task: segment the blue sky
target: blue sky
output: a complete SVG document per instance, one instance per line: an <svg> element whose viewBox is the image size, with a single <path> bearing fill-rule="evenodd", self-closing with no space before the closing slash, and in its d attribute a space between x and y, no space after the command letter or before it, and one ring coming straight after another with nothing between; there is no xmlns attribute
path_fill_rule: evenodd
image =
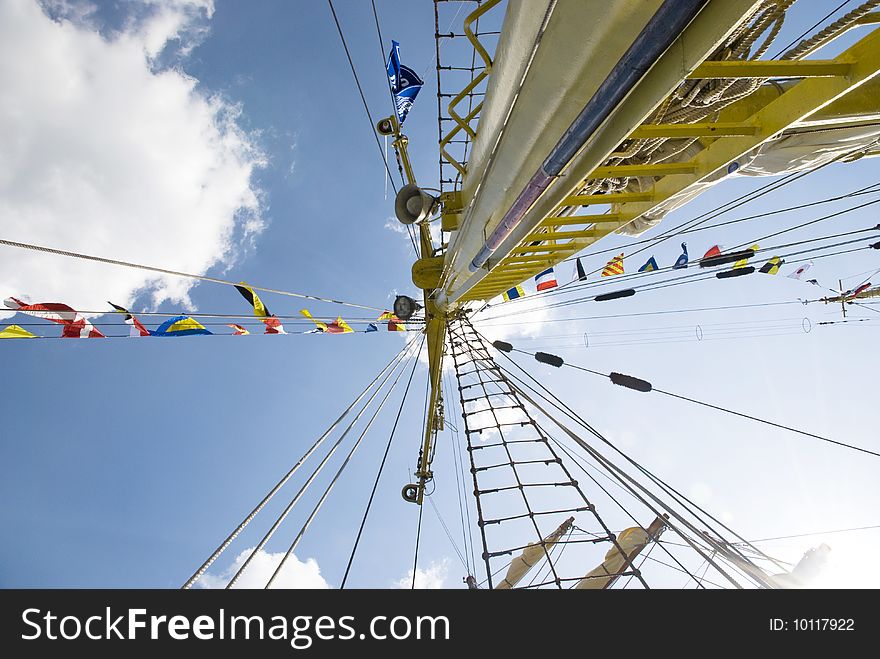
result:
<svg viewBox="0 0 880 659"><path fill-rule="evenodd" d="M390 305L396 292L416 293L409 276L413 253L406 238L385 226L393 213L393 198L327 6L316 2L100 3L90 12L83 3L48 2L46 12L23 0L6 4L0 35L27 39L29 57L0 58L0 153L1 237L381 307ZM401 336L385 332L347 336L220 336L174 340L2 341L5 381L0 520L7 538L0 549L0 585L7 587L178 587L401 346ZM481 325L490 338L504 337L527 350L545 349L599 371L632 373L666 389L877 450L872 414L875 322L818 327L819 321L840 319L835 306L795 304L751 310L568 322L566 318L816 298L825 292L789 278L756 276L675 287L604 305L589 303L534 315L531 326ZM876 459L676 401L619 389L588 375L541 366L531 370L620 446L750 539L878 524ZM0 266L3 295L64 302L85 310L104 309L106 299L139 311L248 314L247 304L228 286L144 277L142 273L43 255L23 256L4 246ZM426 370L419 366L349 583L353 587L391 587L411 570L418 510L398 496L418 456ZM338 587L399 399L394 397L297 550L296 583ZM431 187L437 180L433 7L429 2L379 0L383 37L401 41L403 62L426 76L425 88L405 124L417 177ZM374 119L391 112L370 3L340 0L336 4ZM825 168L720 220L841 194L878 182L876 158ZM822 540L833 546L836 584L880 586L880 575L858 562L880 548L880 532L872 531L767 544L789 562ZM460 588L464 569L430 506L424 510L419 566L429 584ZM689 236L692 258L715 243L734 245L853 204L848 200ZM460 544L451 434L438 439L435 504ZM810 275L826 285L853 284L879 266L876 251L816 261ZM766 179L737 179L723 183L663 221L662 231L766 183ZM673 327L688 341L585 348L582 335ZM775 244L874 226L878 214L870 207L768 242ZM266 294L263 301L277 315L295 315L305 305L316 315L367 318L372 312ZM340 455L267 549L283 552L339 462ZM816 3L801 1L776 42L785 44L820 17ZM238 553L256 544L268 518L241 537L211 572L218 579ZM691 328L715 323L733 339L690 340ZM653 252L662 266L675 261L680 241L673 238ZM730 324L737 321L782 326L750 338ZM598 248L625 247L631 239L611 237ZM609 257L586 254L593 270ZM622 529L627 520L608 512L609 521ZM107 325L107 333L124 334L128 327ZM851 312L851 318L877 315L866 309Z"/></svg>

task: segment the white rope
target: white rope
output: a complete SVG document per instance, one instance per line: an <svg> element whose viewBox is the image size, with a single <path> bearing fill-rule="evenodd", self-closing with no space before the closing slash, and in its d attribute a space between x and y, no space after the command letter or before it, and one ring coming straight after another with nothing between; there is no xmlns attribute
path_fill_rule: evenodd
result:
<svg viewBox="0 0 880 659"><path fill-rule="evenodd" d="M0 245L25 249L108 264L194 279L233 286L237 285L235 282L207 276L188 273L151 266L79 253L63 250L2 239L0 239ZM333 299L281 290L248 285L249 287L257 291L273 293L288 296L371 310L384 311L382 308L363 305Z"/></svg>

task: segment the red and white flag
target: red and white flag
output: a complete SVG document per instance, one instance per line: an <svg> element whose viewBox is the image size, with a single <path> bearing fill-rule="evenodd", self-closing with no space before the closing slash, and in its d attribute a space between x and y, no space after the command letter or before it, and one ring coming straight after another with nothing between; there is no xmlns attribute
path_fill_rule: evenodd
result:
<svg viewBox="0 0 880 659"><path fill-rule="evenodd" d="M812 260L800 266L793 272L786 277L800 280L803 274L805 274L813 265Z"/></svg>
<svg viewBox="0 0 880 659"><path fill-rule="evenodd" d="M557 287L558 285L555 275L554 269L551 267L535 276L536 288L537 292L539 292Z"/></svg>
<svg viewBox="0 0 880 659"><path fill-rule="evenodd" d="M273 315L262 319L262 321L266 327L265 334L287 334L280 320Z"/></svg>
<svg viewBox="0 0 880 659"><path fill-rule="evenodd" d="M9 308L36 317L45 319L63 325L62 338L105 338L105 336L84 317L67 305L56 303L27 304L11 296L3 302Z"/></svg>

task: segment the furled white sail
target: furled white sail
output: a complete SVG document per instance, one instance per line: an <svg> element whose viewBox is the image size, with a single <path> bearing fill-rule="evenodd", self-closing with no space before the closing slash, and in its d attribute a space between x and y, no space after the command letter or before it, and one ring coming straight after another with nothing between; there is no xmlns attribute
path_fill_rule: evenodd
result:
<svg viewBox="0 0 880 659"><path fill-rule="evenodd" d="M617 544L621 547L612 546L606 554L604 561L576 584L575 589L603 589L613 581L624 570L628 557L635 555L649 543L650 537L646 530L640 527L632 527L624 530L617 536Z"/></svg>
<svg viewBox="0 0 880 659"><path fill-rule="evenodd" d="M541 543L531 543L525 547L520 555L512 559L505 578L494 588L499 589L512 589L527 574L529 570L545 556L545 547L547 553L569 529L575 519L571 517L564 522L552 533L543 540L544 547Z"/></svg>

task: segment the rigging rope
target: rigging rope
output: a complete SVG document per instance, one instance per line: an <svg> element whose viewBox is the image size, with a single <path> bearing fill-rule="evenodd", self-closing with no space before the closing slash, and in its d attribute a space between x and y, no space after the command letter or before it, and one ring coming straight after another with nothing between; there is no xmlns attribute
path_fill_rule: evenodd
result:
<svg viewBox="0 0 880 659"><path fill-rule="evenodd" d="M576 434L556 419L548 415L539 404L520 388L519 393L531 404L539 410L573 440L577 444L589 454L610 473L614 473L621 481L627 480L636 488L640 489L645 495L653 500L660 508L665 509L693 533L699 534L698 530L680 514L664 503L651 492L600 454ZM739 589L741 587L738 582L725 572L720 566L713 562L713 567ZM656 515L661 515L660 509L651 506L644 498L643 502ZM611 444L599 433L593 429L591 430L602 441ZM704 555L701 549L692 544L692 548L700 554ZM707 538L710 545L717 545L714 540ZM667 523L671 528L676 529L676 527ZM686 542L690 541L685 538Z"/></svg>
<svg viewBox="0 0 880 659"><path fill-rule="evenodd" d="M228 536L186 582L181 588L188 589L198 580L220 555L236 538L241 532L296 472L300 467L360 401L380 378L391 368L404 352L405 348L390 361L328 428L319 438L303 455L299 460L263 498L260 502Z"/></svg>
<svg viewBox="0 0 880 659"><path fill-rule="evenodd" d="M621 554L625 555L616 538L551 445L547 435L528 413L518 397L517 391L491 358L482 338L466 320L449 324L449 336L455 368L473 479L479 527L483 544L486 575L493 574L490 559L527 547L523 546L490 552L486 530L494 525L520 520L534 531L535 543L540 546L550 565L553 580L536 586L553 584L561 589L563 581L549 557L547 544L537 522L545 515L569 516L586 510L605 533L598 541L610 541ZM558 510L535 510L527 492L532 492L532 488L547 486L566 488ZM484 517L485 511L498 504L491 501L483 502L483 496L509 491L522 505L520 514L509 514L506 509L500 517ZM535 483L529 476L529 464L556 465L560 474L553 483ZM493 480L481 484L478 474L504 466L516 484L502 488ZM543 459L534 454L528 459L514 459L515 444L526 443L542 447ZM488 444L474 441L474 436L491 429L498 432L499 442ZM512 440L508 435L513 427L529 428L528 437ZM497 414L505 410L514 410L518 420L503 423ZM484 427L474 420L474 415L490 414L494 422ZM476 454L482 455L482 449L499 449L497 458L481 460ZM465 397L465 389L478 388L473 396ZM506 401L501 406L497 400L500 396ZM522 474L518 467L526 467ZM468 411L468 402L474 408ZM639 580L648 587L640 575Z"/></svg>
<svg viewBox="0 0 880 659"><path fill-rule="evenodd" d="M424 505L418 505L419 510L415 543L413 566L413 572L411 589L415 589L420 539ZM424 414L422 426L423 434L427 432L428 412L430 389L430 378L427 379L426 385L424 405ZM421 462L421 452L419 461Z"/></svg>
<svg viewBox="0 0 880 659"><path fill-rule="evenodd" d="M469 566L465 560L465 556L458 547L436 505L433 500L433 496L428 496L426 497L431 505L434 512L453 548L466 571L470 574Z"/></svg>
<svg viewBox="0 0 880 659"><path fill-rule="evenodd" d="M690 577L694 578L693 574L687 570L683 570L660 560L654 557L647 557L649 561L655 562L669 568L686 574ZM725 588L724 586L703 577L702 581L710 584L718 588ZM670 544L665 541L657 541L661 546L664 544ZM698 587L705 589L705 586L698 582Z"/></svg>
<svg viewBox="0 0 880 659"><path fill-rule="evenodd" d="M396 387L405 370L405 365L398 373L359 436L352 446L347 455L314 507L287 550L284 556L266 584L265 588L269 589L280 573L283 567L295 550L307 530L320 510L335 485L345 470L354 454ZM417 364L417 353L412 358ZM333 453L332 448L328 457Z"/></svg>
<svg viewBox="0 0 880 659"><path fill-rule="evenodd" d="M424 506L420 505L419 510L417 529L415 544L415 548L413 566L413 572L411 589L415 589L416 582L419 547L420 535L421 533L422 517Z"/></svg>
<svg viewBox="0 0 880 659"><path fill-rule="evenodd" d="M706 307L686 309L677 309L648 312L640 312L624 314L617 314L553 319L553 323L566 322L578 322L586 320L599 320L674 314L732 310L748 308L755 308L799 304L803 303L796 301L781 301L738 305L728 305L713 307ZM507 314L483 319L475 319L474 323L479 322L482 328L529 324L533 325L534 321L516 321L488 324L491 321L513 315L522 315L520 314Z"/></svg>
<svg viewBox="0 0 880 659"><path fill-rule="evenodd" d="M641 526L641 521L636 518L621 502L596 480L594 476L587 471L586 466L596 469L597 474L601 475L623 491L631 496L637 501L645 505L644 499L632 491L625 483L621 483L612 476L604 472L597 467L581 462L566 446L554 438L550 439L571 459L590 480L638 526ZM672 560L676 562L684 572L689 573L687 569L667 548L662 547ZM683 533L681 530L669 525L681 536ZM646 505L650 509L650 504Z"/></svg>
<svg viewBox="0 0 880 659"><path fill-rule="evenodd" d="M679 236L722 227L802 209L843 200L848 198L880 193L880 189L874 189L880 187L880 181L836 197L829 197L814 201L780 208L713 224L706 224L696 221L704 217L708 221L753 200L749 199L727 210L714 209L683 223L679 227L685 227L694 222L691 228L686 228L675 232L673 236ZM614 247L596 251L580 257L572 257L565 259L560 263L572 262L577 259L609 253L618 252L620 248ZM659 240L665 238L665 234L628 243L627 248L650 243L652 245ZM771 192L780 187L781 180L766 184L765 187L778 186L766 191Z"/></svg>
<svg viewBox="0 0 880 659"><path fill-rule="evenodd" d="M576 279L543 294L544 298L569 292L586 290L606 285L670 272L681 268L681 266L671 265L644 272L633 272L602 280L583 282ZM847 213L880 203L880 198L820 217L792 227L778 231L744 243L726 251L730 253L752 244L823 221L834 218ZM815 238L753 250L754 254L772 252L783 248L860 233L880 230L880 224L873 227ZM703 258L695 258L688 261L684 267L700 264ZM520 297L503 303L506 304L517 304L530 298ZM688 277L695 277L699 274L710 274L703 272L684 276ZM786 256L798 255L796 253L781 255ZM487 305L488 309L495 305Z"/></svg>
<svg viewBox="0 0 880 659"><path fill-rule="evenodd" d="M341 584L339 589L344 589L353 562L374 498L391 446L410 388L416 367L418 366L418 356L424 347L425 340L424 336L417 352L409 378L407 382L397 415L389 436L383 456L364 512Z"/></svg>
<svg viewBox="0 0 880 659"><path fill-rule="evenodd" d="M645 468L622 451L607 439L560 399L506 354L502 353L505 358L549 396L549 398L507 371L506 372L518 382L549 402L571 419L585 428L626 460L668 493L680 502L685 501L704 514L741 540L747 543L745 539L684 495ZM707 524L716 535L721 536L717 531ZM563 428L554 418L548 416L559 426ZM693 516L699 517L686 507ZM637 484L642 490L647 492L642 486ZM760 551L755 547L751 547L756 551ZM632 480L628 475L628 480ZM681 535L680 531L675 531ZM765 557L769 560L773 558Z"/></svg>
<svg viewBox="0 0 880 659"><path fill-rule="evenodd" d="M819 254L819 252L836 247L849 245L874 238L856 238L851 240L814 247L804 250L779 254L782 259L794 256L802 256L800 259L786 261L791 264L837 256L874 248L871 244L851 249L824 254ZM630 296L639 291L645 292L716 279L718 271L711 272L697 271L664 281L651 282L628 288ZM589 301L597 301L598 295L588 295L581 297L549 303L537 309L528 310L512 311L484 318L477 318L474 322L481 322L499 319L515 315L521 315L530 311L543 311L548 309L561 308ZM793 245L826 240L834 236L807 240L788 244ZM765 251L779 249L777 246L756 250ZM860 230L851 233L857 233L870 230L878 230L876 228ZM503 304L510 304L519 300L513 300ZM654 274L652 273L637 273L641 274ZM531 296L532 300L537 296Z"/></svg>
<svg viewBox="0 0 880 659"><path fill-rule="evenodd" d="M450 436L456 481L456 492L459 508L459 513L463 539L463 546L470 549L470 561L467 566L468 576L473 575L476 569L476 564L473 547L473 540L469 508L466 502L464 465L464 457L460 455L462 445L458 427L447 419L445 424L450 426L453 432ZM454 398L452 394L452 383L441 375L445 388L445 406L450 405ZM467 517L467 524L465 524L465 513Z"/></svg>
<svg viewBox="0 0 880 659"><path fill-rule="evenodd" d="M384 40L382 34L375 0L371 0L372 9L380 50L380 60L384 68L387 66L385 58L384 45ZM386 77L386 81L392 108L392 115L396 115L397 107L390 79ZM399 171L401 179L401 183L405 185L405 182L402 171Z"/></svg>
<svg viewBox="0 0 880 659"><path fill-rule="evenodd" d="M753 543L758 542L763 542L804 537L819 535L825 535L848 532L867 530L873 530L880 529L880 525L874 525L870 526L856 527L850 528L816 532L766 538L762 538L750 541Z"/></svg>
<svg viewBox="0 0 880 659"><path fill-rule="evenodd" d="M372 9L380 50L380 60L383 67L387 67L384 52L384 38L383 40L377 9L375 4L375 0L371 0ZM417 259L419 258L419 253L414 232L415 230L412 225L405 225L414 253ZM397 112L397 107L390 79L386 75L386 84L388 88L392 107L392 116L396 116ZM393 145L398 165L398 171L402 185L406 184L402 165L400 159L397 146ZM385 137L386 149L383 153L383 158L386 164L386 172L388 172L387 158L384 157L387 153L387 134ZM372 117L369 122L372 124Z"/></svg>
<svg viewBox="0 0 880 659"><path fill-rule="evenodd" d="M754 421L814 438L849 449L872 455L876 457L880 457L880 453L863 448L824 437L805 431L750 415L700 401L655 388L653 391L669 396L721 411L730 414L749 419Z"/></svg>
<svg viewBox="0 0 880 659"><path fill-rule="evenodd" d="M391 367L363 406L329 450L327 454L315 468L304 483L254 549L228 583L225 588L231 589L252 560L263 548L293 508L309 487L355 424L376 397L402 361L407 351L414 339L413 339L396 356ZM328 435L329 431L320 438L321 444Z"/></svg>
<svg viewBox="0 0 880 659"><path fill-rule="evenodd" d="M880 4L880 0L868 0L815 35L804 41L800 42L797 46L781 55L781 59L785 60L798 59L816 50L827 42L843 33L861 17Z"/></svg>
<svg viewBox="0 0 880 659"><path fill-rule="evenodd" d="M810 437L853 450L880 457L880 453L825 437L789 426L777 423L751 415L701 401L651 386L650 390L665 395L734 415ZM568 362L563 362L561 365L605 378L611 379L610 375ZM534 357L536 353L514 348L514 351L529 355ZM511 361L509 357L505 356Z"/></svg>
<svg viewBox="0 0 880 659"><path fill-rule="evenodd" d="M0 239L0 245L25 249L108 264L194 279L232 286L237 286L236 282L217 278L172 270L90 255L14 241ZM287 296L307 299L365 309L383 311L382 308L363 305L337 300L293 292L249 285L253 289L257 291L274 293ZM112 313L106 311L97 313Z"/></svg>
<svg viewBox="0 0 880 659"><path fill-rule="evenodd" d="M705 514L721 526L735 535L746 545L755 552L766 559L775 563L785 570L776 560L762 552L747 540L735 532L722 522L710 514L698 505L664 482L630 458L619 449L602 436L549 390L545 387L508 356L505 353L504 356L515 366L559 403L554 405L574 420L582 425L589 430L604 442L664 489L680 497L679 502L683 499L692 505L698 510ZM556 420L549 417L562 428L565 429ZM741 557L747 560L745 556L737 550ZM526 384L514 376L513 377L520 383ZM720 536L717 531L713 530L713 532ZM723 548L721 548L722 556L724 553ZM710 544L718 545L714 541ZM532 391L536 391L533 388L529 387ZM719 550L720 544L715 549ZM689 511L694 515L693 511Z"/></svg>
<svg viewBox="0 0 880 659"><path fill-rule="evenodd" d="M647 239L633 244L650 243L625 256L624 260L647 250L660 243L689 231L719 216L744 205L780 188L838 161L854 152L841 154L830 161L813 168L800 172L791 172L778 181L772 181L757 189L744 194L724 204L720 208L710 210L667 231L652 239ZM611 248L591 253L590 256L616 251L620 248ZM604 266L586 273L587 277L602 271ZM558 288L565 289L576 282L571 282ZM572 257L561 262L574 261L578 257ZM485 305L480 311L484 310L490 305Z"/></svg>
<svg viewBox="0 0 880 659"><path fill-rule="evenodd" d="M845 0L825 15L782 48L774 55L769 59L778 59L791 48L796 45L813 30L850 2L852 0Z"/></svg>
<svg viewBox="0 0 880 659"><path fill-rule="evenodd" d="M332 0L328 0L328 4L330 9L339 35L362 102L367 117L370 125L370 131L374 138L378 149L386 170L391 180L392 187L396 195L397 189L387 161L385 158L381 143L376 132L375 127L361 84L351 57L345 37L336 13Z"/></svg>

